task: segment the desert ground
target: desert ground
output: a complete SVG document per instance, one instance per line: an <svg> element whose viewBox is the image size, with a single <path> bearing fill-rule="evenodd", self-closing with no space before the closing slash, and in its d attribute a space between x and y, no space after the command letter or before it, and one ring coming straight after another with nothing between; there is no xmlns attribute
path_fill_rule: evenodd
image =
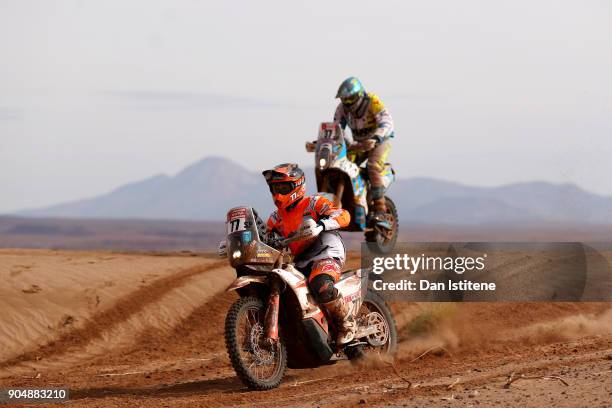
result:
<svg viewBox="0 0 612 408"><path fill-rule="evenodd" d="M423 303L396 302L391 304L400 333L399 350L393 361L373 358L355 365L344 361L332 366L306 370L289 370L280 388L264 392L250 392L236 379L227 357L222 333L225 313L237 295L223 291L235 276L224 260L196 253L139 253L29 249L0 249L0 387L69 387L71 399L60 406L89 407L146 406L168 407L197 406L345 406L462 407L475 406L584 407L612 407L612 308L610 303ZM351 253L351 266L359 265L358 253Z"/></svg>
<svg viewBox="0 0 612 408"><path fill-rule="evenodd" d="M133 219L80 219L58 218L30 218L0 215L0 248L73 249L86 250L141 251L176 251L215 252L219 241L225 238L225 224L221 221L188 221ZM418 223L411 223L409 228L401 228L398 241L403 242L582 242L590 243L612 242L612 225L583 225L556 223L550 223L483 225L454 225ZM343 232L343 239L350 250L359 250L363 239L363 232Z"/></svg>

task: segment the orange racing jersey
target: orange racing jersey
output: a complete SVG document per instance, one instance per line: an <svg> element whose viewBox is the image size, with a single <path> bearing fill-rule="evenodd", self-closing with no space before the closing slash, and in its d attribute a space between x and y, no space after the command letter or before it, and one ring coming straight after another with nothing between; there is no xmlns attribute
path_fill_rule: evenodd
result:
<svg viewBox="0 0 612 408"><path fill-rule="evenodd" d="M271 214L267 223L268 232L275 231L285 238L299 230L305 217L311 217L316 222L321 223L324 227L324 231L333 231L347 226L350 221L350 214L346 210L334 207L333 203L329 200L321 195L316 194L312 196L305 197L294 206L289 209L278 209ZM303 240L290 243L289 247L293 256L298 256L316 240L316 238L308 240Z"/></svg>

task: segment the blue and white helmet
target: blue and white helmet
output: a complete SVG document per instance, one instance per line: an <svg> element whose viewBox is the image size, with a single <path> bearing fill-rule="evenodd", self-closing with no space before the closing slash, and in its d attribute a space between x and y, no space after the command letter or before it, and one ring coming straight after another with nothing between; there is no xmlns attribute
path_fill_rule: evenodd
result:
<svg viewBox="0 0 612 408"><path fill-rule="evenodd" d="M355 77L349 77L342 82L337 92L336 98L340 98L341 102L346 108L350 109L358 103L365 95L365 90L361 82Z"/></svg>

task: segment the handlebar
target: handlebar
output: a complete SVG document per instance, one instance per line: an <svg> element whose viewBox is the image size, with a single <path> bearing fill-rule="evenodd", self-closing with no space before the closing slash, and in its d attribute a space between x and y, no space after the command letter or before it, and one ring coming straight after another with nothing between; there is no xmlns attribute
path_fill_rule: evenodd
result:
<svg viewBox="0 0 612 408"><path fill-rule="evenodd" d="M282 246L286 246L291 243L299 241L304 239L308 237L307 236L296 233L296 234L292 236L278 241L278 244Z"/></svg>
<svg viewBox="0 0 612 408"><path fill-rule="evenodd" d="M307 153L311 153L315 152L316 148L317 141L311 141L313 142L307 141L305 145Z"/></svg>

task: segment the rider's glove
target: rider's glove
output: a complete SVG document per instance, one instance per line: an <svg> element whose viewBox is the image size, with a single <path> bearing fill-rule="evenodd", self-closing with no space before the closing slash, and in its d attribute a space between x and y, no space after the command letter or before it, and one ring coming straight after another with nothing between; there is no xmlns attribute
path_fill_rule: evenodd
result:
<svg viewBox="0 0 612 408"><path fill-rule="evenodd" d="M359 143L359 150L366 152L372 150L376 145L377 141L374 139L368 139Z"/></svg>
<svg viewBox="0 0 612 408"><path fill-rule="evenodd" d="M264 242L268 245L276 249L277 249L281 248L279 244L282 239L283 238L274 231L272 231L265 235L265 239Z"/></svg>
<svg viewBox="0 0 612 408"><path fill-rule="evenodd" d="M301 227L300 234L304 239L317 237L320 233L324 231L324 227L320 224L316 223L312 218L309 218L304 220Z"/></svg>
<svg viewBox="0 0 612 408"><path fill-rule="evenodd" d="M370 138L372 139L369 139L364 142L366 152L374 148L378 142L376 139Z"/></svg>
<svg viewBox="0 0 612 408"><path fill-rule="evenodd" d="M372 136L372 139L376 141L377 144L383 144L381 143L385 142L385 137L379 135L376 135Z"/></svg>
<svg viewBox="0 0 612 408"><path fill-rule="evenodd" d="M218 249L218 256L221 257L227 257L227 244L226 240L223 240L219 242Z"/></svg>

